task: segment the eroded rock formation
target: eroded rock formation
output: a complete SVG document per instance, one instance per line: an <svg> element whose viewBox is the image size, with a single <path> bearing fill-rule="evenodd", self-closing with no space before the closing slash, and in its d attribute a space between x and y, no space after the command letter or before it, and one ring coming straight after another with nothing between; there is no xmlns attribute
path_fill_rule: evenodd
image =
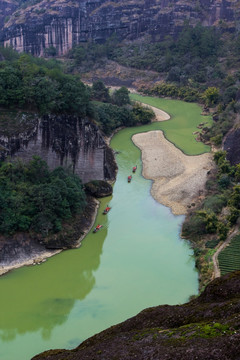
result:
<svg viewBox="0 0 240 360"><path fill-rule="evenodd" d="M64 0L40 0L37 4L21 6L17 8L14 0L9 0L11 16L6 17L4 26L2 30L2 40L5 45L10 45L20 52L25 51L41 57L47 48L54 48L59 55L64 54L75 45L90 40L96 42L104 42L111 34L116 34L122 39L135 39L140 37L144 34L149 34L154 39L158 39L170 34L175 35L183 26L186 20L193 26L200 22L205 26L225 24L223 25L231 31L235 28L236 21L239 17L239 9L237 5L238 0L196 0L192 1L178 0L124 0L120 1L116 0L75 0L71 2Z"/></svg>
<svg viewBox="0 0 240 360"><path fill-rule="evenodd" d="M239 163L240 163L240 129L238 128L239 129L234 129L229 132L224 141L223 147L227 152L227 160L229 160L231 164L231 165L235 165Z"/></svg>
<svg viewBox="0 0 240 360"><path fill-rule="evenodd" d="M19 158L25 161L29 161L34 156L39 156L48 163L51 170L58 166L70 167L81 178L83 182L94 180L115 179L116 165L112 151L106 144L102 135L97 126L92 122L87 119L81 119L73 116L61 115L49 115L42 117L32 116L31 120L27 119L25 126L20 126L24 123L25 115L18 119L19 123L19 127L13 132L9 132L6 125L4 131L0 131L0 139L1 157L3 159L10 155L11 158Z"/></svg>

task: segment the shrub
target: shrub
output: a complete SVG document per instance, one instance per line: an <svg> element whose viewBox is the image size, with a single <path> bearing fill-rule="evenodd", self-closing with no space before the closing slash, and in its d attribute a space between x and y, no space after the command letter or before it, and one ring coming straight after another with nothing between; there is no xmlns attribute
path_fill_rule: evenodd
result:
<svg viewBox="0 0 240 360"><path fill-rule="evenodd" d="M220 240L216 238L213 239L208 241L207 241L205 245L207 248L213 249L219 244Z"/></svg>
<svg viewBox="0 0 240 360"><path fill-rule="evenodd" d="M218 182L219 186L223 189L227 189L229 187L231 182L230 177L226 174L224 174L220 176Z"/></svg>
<svg viewBox="0 0 240 360"><path fill-rule="evenodd" d="M127 88L126 87L122 87L119 89L114 91L113 95L112 96L112 101L115 105L120 106L121 106L125 105L130 104L129 92Z"/></svg>
<svg viewBox="0 0 240 360"><path fill-rule="evenodd" d="M228 222L229 220L230 225L232 225L236 224L237 221L240 215L240 210L234 207L230 207L230 213L227 217Z"/></svg>
<svg viewBox="0 0 240 360"><path fill-rule="evenodd" d="M210 140L214 145L219 146L222 144L222 140L223 138L222 134L219 134L215 136L210 138Z"/></svg>
<svg viewBox="0 0 240 360"><path fill-rule="evenodd" d="M217 225L217 230L219 237L220 240L223 241L226 239L229 229L229 227L221 222L220 221Z"/></svg>
<svg viewBox="0 0 240 360"><path fill-rule="evenodd" d="M197 236L198 239L200 235L205 234L206 234L206 228L204 219L203 219L197 215L195 215L190 218L191 219L185 220L185 222L183 224L182 231L182 235L189 238L194 241Z"/></svg>
<svg viewBox="0 0 240 360"><path fill-rule="evenodd" d="M218 166L220 164L224 161L225 161L226 157L226 151L222 151L222 150L220 151L216 151L218 152L214 153L214 160Z"/></svg>
<svg viewBox="0 0 240 360"><path fill-rule="evenodd" d="M205 227L207 233L216 233L218 224L218 219L216 215L211 211L204 211L202 210L197 212L197 216L198 216L203 220Z"/></svg>
<svg viewBox="0 0 240 360"><path fill-rule="evenodd" d="M224 195L214 195L207 197L204 201L204 205L203 203L204 209L208 209L208 210L212 211L217 214L220 213L223 207L226 206L227 202L226 196L225 198Z"/></svg>

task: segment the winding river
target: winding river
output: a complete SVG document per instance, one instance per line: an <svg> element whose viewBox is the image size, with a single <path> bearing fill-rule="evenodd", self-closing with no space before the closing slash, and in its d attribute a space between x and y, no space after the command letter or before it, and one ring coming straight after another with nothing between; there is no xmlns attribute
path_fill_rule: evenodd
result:
<svg viewBox="0 0 240 360"><path fill-rule="evenodd" d="M122 130L113 137L111 145L118 153L116 157L119 169L114 189L113 196L102 200L96 222L105 225L97 234L89 233L79 249L66 251L50 259L45 263L37 266L18 269L0 278L0 360L27 360L36 354L50 348L73 348L85 339L106 328L136 314L144 308L161 304L176 304L185 302L190 295L197 294L198 288L198 275L195 269L193 255L188 243L180 238L180 230L184 217L172 215L171 211L154 200L150 194L151 181L145 180L141 175L141 153L133 144L130 137L137 132L147 131L162 125L154 123L140 128L130 128ZM136 163L138 167L131 183L127 183L127 177ZM108 203L112 208L108 215L102 215L102 211Z"/></svg>

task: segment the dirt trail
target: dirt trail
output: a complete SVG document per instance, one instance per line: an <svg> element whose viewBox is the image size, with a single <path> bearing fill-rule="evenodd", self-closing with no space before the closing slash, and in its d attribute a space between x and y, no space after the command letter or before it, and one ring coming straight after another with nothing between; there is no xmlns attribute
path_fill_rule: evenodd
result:
<svg viewBox="0 0 240 360"><path fill-rule="evenodd" d="M134 102L138 103L143 106L148 108L152 109L155 114L155 120L154 118L153 122L156 121L165 121L170 119L170 115L168 114L164 111L160 109L144 103L137 101Z"/></svg>

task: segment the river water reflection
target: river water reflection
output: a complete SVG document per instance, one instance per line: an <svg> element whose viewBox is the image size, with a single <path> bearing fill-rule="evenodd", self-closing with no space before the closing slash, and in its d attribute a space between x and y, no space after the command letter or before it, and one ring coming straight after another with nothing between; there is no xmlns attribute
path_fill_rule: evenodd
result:
<svg viewBox="0 0 240 360"><path fill-rule="evenodd" d="M131 135L136 132L140 132L142 128L122 130L114 136L111 145L118 152L117 159L119 170L113 196L102 200L98 217L95 223L101 223L105 226L96 234L90 233L84 240L80 249L63 252L39 266L22 268L12 272L0 278L0 360L27 360L36 354L50 348L72 348L88 337L112 325L127 319L147 307L162 304L176 304L185 302L191 294L197 294L198 282L192 252L187 242L179 238L183 216L174 216L169 209L156 202L150 195L151 182L144 179L141 175L140 151L131 143ZM127 176L131 174L131 167L137 164L138 168L131 183L127 183ZM108 203L112 208L108 215L100 214ZM150 125L143 130L152 129Z"/></svg>

